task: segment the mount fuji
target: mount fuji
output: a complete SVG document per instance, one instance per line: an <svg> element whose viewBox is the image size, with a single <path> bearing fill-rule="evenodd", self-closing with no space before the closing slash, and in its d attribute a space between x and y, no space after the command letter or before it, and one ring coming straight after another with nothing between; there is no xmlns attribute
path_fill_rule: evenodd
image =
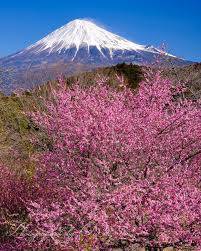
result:
<svg viewBox="0 0 201 251"><path fill-rule="evenodd" d="M140 65L149 65L156 61L157 57L162 62L166 63L170 61L175 65L185 65L191 63L164 52L152 46L146 46L137 44L112 33L98 26L94 23L88 20L81 19L77 19L56 30L34 44L12 55L0 59L0 67L7 68L12 68L16 71L15 82L19 79L22 84L24 76L29 72L36 76L39 72L46 71L46 78L42 79L44 81L52 77L59 72L63 72L68 74L72 74L78 71L90 70L96 67L114 65L118 63L132 63ZM15 89L13 82L10 89ZM4 85L9 89L6 82ZM33 82L39 81L38 79Z"/></svg>

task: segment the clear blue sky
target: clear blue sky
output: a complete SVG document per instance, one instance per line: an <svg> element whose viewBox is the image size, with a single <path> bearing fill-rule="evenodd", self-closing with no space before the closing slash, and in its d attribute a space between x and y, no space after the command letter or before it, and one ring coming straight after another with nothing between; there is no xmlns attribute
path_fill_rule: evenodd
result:
<svg viewBox="0 0 201 251"><path fill-rule="evenodd" d="M83 0L10 0L0 2L0 57L13 53L35 42L57 28L76 18L90 18L103 25L110 30L135 42L145 44L151 44L155 46L159 46L165 42L168 51L176 55L190 60L201 61L201 0L121 0L93 0L91 1Z"/></svg>

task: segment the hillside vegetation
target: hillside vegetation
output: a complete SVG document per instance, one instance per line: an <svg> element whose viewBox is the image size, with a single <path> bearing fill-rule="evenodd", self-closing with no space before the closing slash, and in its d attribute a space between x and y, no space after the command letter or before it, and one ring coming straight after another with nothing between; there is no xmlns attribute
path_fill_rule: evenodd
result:
<svg viewBox="0 0 201 251"><path fill-rule="evenodd" d="M133 65L120 64L116 66L99 69L68 78L61 77L56 81L52 81L31 91L14 93L10 96L0 95L0 251L23 250L83 250L92 251L120 249L127 250L133 245L146 248L147 251L163 250L167 247L178 249L185 247L189 250L198 251L201 247L201 192L200 187L201 167L201 115L199 95L199 83L200 65L160 72L157 68L152 69ZM192 77L183 83L183 79L177 79L185 74Z"/></svg>
<svg viewBox="0 0 201 251"><path fill-rule="evenodd" d="M0 159L9 161L13 158L13 163L17 164L20 158L28 160L32 153L36 150L30 142L30 138L36 133L39 133L37 128L34 127L33 123L29 120L25 114L25 112L29 112L35 109L43 109L43 99L47 98L51 92L52 89L57 88L58 82L56 81L49 81L48 83L32 90L6 96L4 94L0 94L0 117L1 115L0 126L1 139L0 146ZM67 86L71 87L77 83L80 85L85 87L94 85L95 81L102 78L106 81L108 85L121 89L120 81L123 81L130 89L136 89L144 77L144 72L145 68L135 65L120 64L112 67L100 68L96 70L65 78L66 84ZM194 98L200 96L201 86L201 64L197 64L193 65L180 68L174 68L164 71L164 75L176 82L180 81L188 87L188 94ZM19 156L17 156L10 153L17 149Z"/></svg>

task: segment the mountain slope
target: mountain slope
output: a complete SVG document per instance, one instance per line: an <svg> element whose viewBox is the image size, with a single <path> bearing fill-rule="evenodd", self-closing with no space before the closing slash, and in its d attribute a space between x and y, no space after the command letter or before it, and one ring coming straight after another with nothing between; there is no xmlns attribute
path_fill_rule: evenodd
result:
<svg viewBox="0 0 201 251"><path fill-rule="evenodd" d="M170 62L175 65L185 65L190 62L178 58L172 55L162 52L162 51L151 46L140 45L127 40L106 30L87 20L77 19L67 24L48 35L34 44L17 53L4 58L0 59L0 67L6 68L10 67L14 68L16 72L13 78L16 83L11 82L10 86L7 82L3 84L9 91L18 88L18 82L28 82L27 73L39 73L43 75L41 78L44 81L48 79L42 73L46 71L47 75L54 76L51 72L59 71L65 64L66 70L61 70L67 74L72 74L80 68L89 70L101 66L106 66L113 65L124 62L129 63L134 63L140 65L152 64L157 58L166 65ZM39 82L38 77L37 80L31 79L34 84ZM69 64L71 70L68 70Z"/></svg>
<svg viewBox="0 0 201 251"><path fill-rule="evenodd" d="M85 20L79 20L79 19L71 22L50 34L43 39L39 41L35 44L27 48L27 50L31 49L35 49L35 52L41 52L47 50L50 52L57 52L61 53L61 52L74 47L76 48L76 53L81 47L86 47L89 49L90 46L93 46L97 48L101 54L104 52L100 51L104 48L110 49L111 58L114 50L148 50L143 46L133 43L109 32L89 21ZM72 60L77 56L75 54ZM39 47L37 50L37 46Z"/></svg>
<svg viewBox="0 0 201 251"><path fill-rule="evenodd" d="M147 64L152 62L156 56L163 54L165 57L169 57L175 60L185 63L185 61L176 58L176 57L166 53L165 54L160 50L157 49L152 46L146 46L137 44L129 41L104 29L89 21L77 19L58 29L24 50L3 59L5 65L17 65L18 67L23 66L23 63L27 64L29 62L35 65L47 62L53 63L61 59L67 62L91 63L104 65L109 64L113 64L123 62L129 62L141 64Z"/></svg>

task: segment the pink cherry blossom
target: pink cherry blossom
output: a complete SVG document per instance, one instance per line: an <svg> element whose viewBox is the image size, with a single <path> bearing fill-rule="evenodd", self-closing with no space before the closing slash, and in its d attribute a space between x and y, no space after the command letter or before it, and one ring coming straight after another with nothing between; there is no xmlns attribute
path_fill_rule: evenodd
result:
<svg viewBox="0 0 201 251"><path fill-rule="evenodd" d="M148 250L170 246L178 247L187 246L199 249L201 245L201 192L200 188L201 154L201 113L199 100L192 101L184 97L183 93L185 89L180 85L174 87L171 82L161 77L160 73L147 73L144 80L138 89L134 91L124 86L121 91L107 85L107 79L98 79L96 85L89 87L82 87L81 83L70 88L66 87L64 80L60 79L60 87L52 91L52 95L44 101L45 110L30 114L32 118L50 139L51 144L47 145L47 150L38 156L38 166L34 180L34 196L27 196L24 191L23 204L29 219L24 230L16 236L14 241L18 247L26 249L53 250L109 250L113 247L121 247L135 243L145 246ZM121 86L124 79L119 78Z"/></svg>

